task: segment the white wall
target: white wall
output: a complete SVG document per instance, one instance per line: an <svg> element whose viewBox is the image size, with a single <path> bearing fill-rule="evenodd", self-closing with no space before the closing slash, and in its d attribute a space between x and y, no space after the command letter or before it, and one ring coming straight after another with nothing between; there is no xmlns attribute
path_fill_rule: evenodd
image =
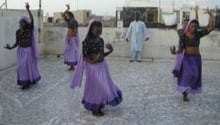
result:
<svg viewBox="0 0 220 125"><path fill-rule="evenodd" d="M24 10L0 10L0 48L0 70L7 68L15 64L16 62L16 49L10 51L3 48L6 44L8 44L13 45L15 42L15 35L17 28L18 30L19 25L18 20L23 16L28 16L28 13ZM35 29L38 37L38 31L37 33L38 27L38 15L37 11L32 11L34 17L35 27ZM42 44L39 44L39 47L41 51L42 54L44 50L43 46L44 48L43 41ZM41 24L41 30L42 28L43 24L42 26Z"/></svg>
<svg viewBox="0 0 220 125"><path fill-rule="evenodd" d="M146 58L162 58L167 59L175 57L171 55L169 49L170 45L174 45L177 44L178 38L177 34L175 30L159 29L149 29L150 33L150 40L145 43L144 48L144 53L143 57ZM126 29L122 28L121 29L117 28L105 28L104 27L102 36L105 41L105 42L109 42L113 44L114 50L114 51L111 55L111 56L122 57L129 57L130 55L130 43L125 42L124 38L126 31ZM45 54L62 54L66 29L65 28L51 27L45 27ZM208 36L204 37L201 41L201 47L200 45L202 56L203 54L203 59L220 60L220 32L214 31ZM79 28L80 40L82 40L82 38L85 32L85 28Z"/></svg>

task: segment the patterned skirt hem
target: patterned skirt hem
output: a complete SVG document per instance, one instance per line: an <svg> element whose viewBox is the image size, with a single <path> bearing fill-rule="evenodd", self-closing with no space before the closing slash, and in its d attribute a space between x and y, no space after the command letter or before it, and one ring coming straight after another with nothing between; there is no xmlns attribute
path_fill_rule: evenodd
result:
<svg viewBox="0 0 220 125"><path fill-rule="evenodd" d="M20 86L31 85L37 84L41 79L41 76L40 76L34 80L30 81L32 80L17 80L17 84Z"/></svg>
<svg viewBox="0 0 220 125"><path fill-rule="evenodd" d="M108 102L105 104L104 103L98 104L93 104L88 102L84 100L82 100L82 104L84 104L84 106L87 110L92 111L97 111L105 107L105 105L116 106L117 105L121 103L122 101L122 95L120 91L116 92L118 93L118 96L113 99L113 100Z"/></svg>

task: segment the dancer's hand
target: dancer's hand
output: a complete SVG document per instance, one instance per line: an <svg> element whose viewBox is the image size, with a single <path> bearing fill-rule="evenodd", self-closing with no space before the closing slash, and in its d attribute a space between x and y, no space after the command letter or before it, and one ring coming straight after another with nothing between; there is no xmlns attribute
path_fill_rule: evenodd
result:
<svg viewBox="0 0 220 125"><path fill-rule="evenodd" d="M197 11L198 13L199 7L197 4L194 9L196 13Z"/></svg>
<svg viewBox="0 0 220 125"><path fill-rule="evenodd" d="M99 58L97 62L103 62L104 60L104 55L102 54L97 54L99 55L98 59Z"/></svg>
<svg viewBox="0 0 220 125"><path fill-rule="evenodd" d="M8 50L12 49L9 44L7 44L3 47L6 49L10 49Z"/></svg>
<svg viewBox="0 0 220 125"><path fill-rule="evenodd" d="M149 39L149 37L144 40L146 41L150 40Z"/></svg>
<svg viewBox="0 0 220 125"><path fill-rule="evenodd" d="M106 48L110 50L111 51L113 51L113 48L111 44L109 43L107 43L106 46Z"/></svg>
<svg viewBox="0 0 220 125"><path fill-rule="evenodd" d="M66 6L68 12L70 9L70 4L66 4L65 6Z"/></svg>
<svg viewBox="0 0 220 125"><path fill-rule="evenodd" d="M126 42L129 42L128 38L126 38Z"/></svg>
<svg viewBox="0 0 220 125"><path fill-rule="evenodd" d="M103 54L99 53L98 54L97 53L91 62L93 64L101 62L105 59L104 58Z"/></svg>
<svg viewBox="0 0 220 125"><path fill-rule="evenodd" d="M207 7L207 9L204 9L204 14L211 14L211 10Z"/></svg>
<svg viewBox="0 0 220 125"><path fill-rule="evenodd" d="M183 37L184 35L184 31L182 30L178 30L178 33L179 37Z"/></svg>
<svg viewBox="0 0 220 125"><path fill-rule="evenodd" d="M30 6L28 2L27 3L26 1L25 6L28 11L30 8Z"/></svg>
<svg viewBox="0 0 220 125"><path fill-rule="evenodd" d="M171 54L175 55L176 53L176 47L175 46L171 46L170 49Z"/></svg>
<svg viewBox="0 0 220 125"><path fill-rule="evenodd" d="M210 10L207 6L207 9L204 9L204 14L208 14L209 16L209 23L207 29L208 32L210 32L214 30L214 17L212 13L214 12L214 10Z"/></svg>

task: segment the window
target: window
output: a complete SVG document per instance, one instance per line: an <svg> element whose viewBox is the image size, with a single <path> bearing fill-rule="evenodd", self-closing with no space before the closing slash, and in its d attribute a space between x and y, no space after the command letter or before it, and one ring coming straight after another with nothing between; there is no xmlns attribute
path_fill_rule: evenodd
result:
<svg viewBox="0 0 220 125"><path fill-rule="evenodd" d="M90 17L90 12L87 12L86 15L88 17Z"/></svg>
<svg viewBox="0 0 220 125"><path fill-rule="evenodd" d="M190 12L183 12L183 20L186 19L190 19Z"/></svg>
<svg viewBox="0 0 220 125"><path fill-rule="evenodd" d="M148 13L147 16L147 22L153 22L154 20L154 14L152 13Z"/></svg>
<svg viewBox="0 0 220 125"><path fill-rule="evenodd" d="M123 22L123 26L126 27L128 27L131 22L135 19L135 13L137 12L141 14L140 16L142 17L140 17L147 25L148 23L148 26L152 24L153 23L158 23L157 21L158 13L157 15L158 11L157 8L151 7L146 8L142 7L124 7L122 12L121 14Z"/></svg>

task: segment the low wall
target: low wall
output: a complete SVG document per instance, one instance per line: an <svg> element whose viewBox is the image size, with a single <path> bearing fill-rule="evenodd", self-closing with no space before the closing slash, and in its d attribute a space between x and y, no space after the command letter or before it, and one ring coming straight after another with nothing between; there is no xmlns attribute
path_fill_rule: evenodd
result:
<svg viewBox="0 0 220 125"><path fill-rule="evenodd" d="M18 21L22 15L27 15L26 11L1 11L0 20L0 35L0 70L7 68L15 64L16 60L16 49L11 51L4 49L3 46L7 43L11 45L15 42L15 33L18 27ZM175 30L171 29L172 30L166 29L149 29L150 35L150 40L144 43L143 58L153 58L166 59L175 58L170 54L169 47L172 45L177 45L178 37ZM41 43L38 45L41 51L41 54L52 55L62 54L63 52L65 37L66 31L66 27L61 27L45 26L41 25L40 27L44 30L41 35ZM126 33L127 29L123 28L104 28L102 36L106 43L108 42L112 44L114 48L114 52L109 56L114 57L121 57L126 58L130 57L130 42L126 42L124 38ZM203 54L203 59L214 60L220 60L220 31L213 31L212 33L205 37L201 39L201 47L200 45L202 56ZM80 40L82 40L85 33L85 28L80 26L79 31ZM37 11L33 11L34 16L35 20L35 27L38 27Z"/></svg>
<svg viewBox="0 0 220 125"><path fill-rule="evenodd" d="M150 40L146 42L145 43L144 45L143 58L154 58L167 59L175 57L170 54L169 46L173 45L177 45L178 37L176 31L172 29L173 30L163 29L149 29L150 35ZM130 55L130 42L127 43L124 38L126 33L127 29L121 28L105 28L104 27L102 36L106 43L107 42L112 43L114 48L114 52L110 55L112 56L119 57L129 57ZM45 39L44 37L45 45L45 54L62 54L64 43L65 38L66 28L58 27L45 27L44 30ZM213 31L212 33L205 37L201 39L201 47L200 45L201 52L203 56L203 59L216 60L220 60L220 32L216 31ZM85 28L79 28L80 40L82 40L82 38L85 32Z"/></svg>

